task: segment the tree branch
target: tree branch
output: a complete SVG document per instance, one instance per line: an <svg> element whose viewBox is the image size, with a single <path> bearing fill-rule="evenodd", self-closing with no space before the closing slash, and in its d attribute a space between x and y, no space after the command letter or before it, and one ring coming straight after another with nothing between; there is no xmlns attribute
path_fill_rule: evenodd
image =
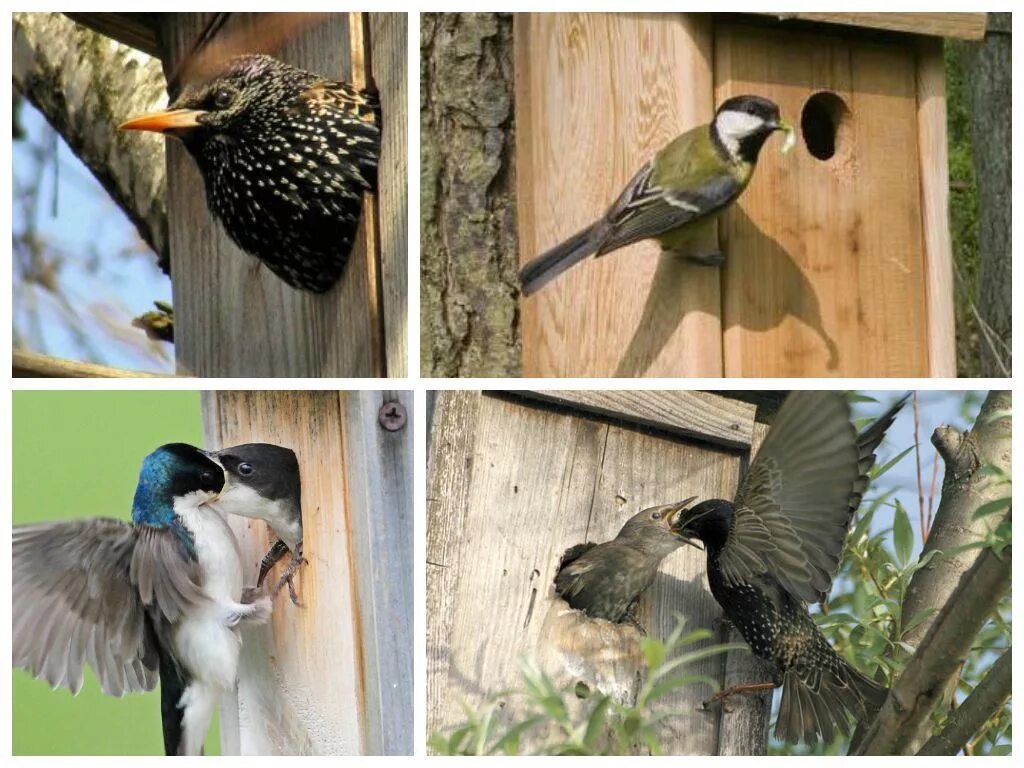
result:
<svg viewBox="0 0 1024 768"><path fill-rule="evenodd" d="M142 237L159 255L161 267L168 270L168 253L164 148L162 137L121 135L116 126L130 115L153 110L164 98L164 80L160 62L82 27L60 13L14 13L13 18L13 86L40 111L133 222Z"/></svg>
<svg viewBox="0 0 1024 768"><path fill-rule="evenodd" d="M991 549L985 549L972 567L961 579L954 593L935 618L929 631L897 682L857 751L861 755L887 755L906 754L926 731L934 706L944 695L947 686L954 678L970 651L975 637L1010 585L1011 565L1011 548L1007 547L1000 556Z"/></svg>
<svg viewBox="0 0 1024 768"><path fill-rule="evenodd" d="M995 527L993 517L974 518L975 512L982 504L1009 495L1004 485L981 469L991 467L1010 472L1012 393L994 391L989 393L970 432L962 433L950 427L939 427L933 434L932 441L944 461L945 469L941 499L921 557L935 550L935 556L911 578L902 610L906 623L928 610L945 604L965 574L981 555L978 549L956 551L964 545L981 540ZM917 647L938 617L932 615L906 633L901 640Z"/></svg>
<svg viewBox="0 0 1024 768"><path fill-rule="evenodd" d="M1002 654L984 678L963 702L949 717L942 731L931 738L917 754L923 756L956 755L974 734L978 732L988 719L1001 708L1011 694L1012 679L1011 648L1007 648Z"/></svg>

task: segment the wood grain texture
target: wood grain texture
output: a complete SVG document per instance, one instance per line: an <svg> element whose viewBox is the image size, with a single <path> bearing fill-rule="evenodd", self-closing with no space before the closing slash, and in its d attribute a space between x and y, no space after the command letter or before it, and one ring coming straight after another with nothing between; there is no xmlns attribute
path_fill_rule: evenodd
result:
<svg viewBox="0 0 1024 768"><path fill-rule="evenodd" d="M395 560L409 556L408 539L401 536L382 544L381 537L392 532L390 525L410 519L411 477L395 478L406 471L409 436L397 433L381 440L374 406L381 393L295 392L224 392L204 393L204 428L207 446L215 448L261 440L290 446L300 462L305 555L309 562L297 573L296 588L303 606L297 607L280 595L270 624L244 632L237 690L221 704L224 753L291 755L305 754L336 755L386 751L409 737L392 732L400 725L411 727L411 702L396 703L392 694L408 691L410 576ZM259 561L272 540L263 521L232 517L230 521L250 570L245 583L254 583ZM386 658L396 642L406 643L402 658ZM401 486L387 489L365 485L378 480L392 480ZM382 626L396 636L382 639ZM381 579L382 584L367 583L368 578Z"/></svg>
<svg viewBox="0 0 1024 768"><path fill-rule="evenodd" d="M380 254L380 276L385 363L388 376L397 378L409 376L408 315L408 79L407 71L408 26L406 13L369 13L372 77L381 97L382 123L382 143L377 195L378 201L378 230Z"/></svg>
<svg viewBox="0 0 1024 768"><path fill-rule="evenodd" d="M468 392L440 392L436 407L428 476L427 585L428 660L427 731L449 733L464 721L461 700L473 707L500 691L521 685L516 658L523 654L556 659L542 630L557 606L550 586L565 548L584 541L604 541L614 536L625 520L639 509L692 495L727 497L736 491L740 454L701 444L679 441L593 418L587 414L532 407L530 403ZM683 548L665 560L655 583L641 603L640 621L652 636L665 637L674 625L676 612L685 615L689 627L708 626L720 612L707 590L703 552ZM661 734L666 752L712 754L718 746L719 714L695 711L709 692L700 686L687 686L665 707L682 714L667 721ZM713 658L691 670L722 680L723 660ZM499 717L514 717L515 697L507 699ZM559 683L573 683L564 669L549 669ZM629 663L629 648L623 648L622 664Z"/></svg>
<svg viewBox="0 0 1024 768"><path fill-rule="evenodd" d="M543 14L518 15L515 28L516 118L516 161L520 263L525 263L599 218L640 166L680 132L709 121L713 113L710 16L698 14ZM522 301L523 376L721 376L719 270L698 266L677 257L661 258L658 244L649 240L574 267L535 296Z"/></svg>
<svg viewBox="0 0 1024 768"><path fill-rule="evenodd" d="M929 376L956 378L956 336L953 252L949 221L949 176L947 136L946 80L942 41L929 39L917 42L917 92L921 185L921 202L924 241L927 258L927 309L929 321Z"/></svg>
<svg viewBox="0 0 1024 768"><path fill-rule="evenodd" d="M840 96L850 113L839 133L835 155L824 162L809 153L802 133L796 151L784 157L778 152L780 138L769 139L749 188L723 219L721 234L728 259L723 270L725 370L727 376L928 376L929 319L926 299L927 269L922 228L915 53L912 46L846 35L766 30L715 19L715 102L743 93L757 93L779 103L783 116L799 124L806 100L820 90Z"/></svg>
<svg viewBox="0 0 1024 768"><path fill-rule="evenodd" d="M202 376L232 376L355 377L384 375L382 328L379 312L375 245L374 206L364 206L360 231L340 283L322 296L291 289L254 258L236 248L207 210L203 183L195 163L181 144L170 139L167 144L170 245L173 261L173 301L177 320L175 349L179 374ZM352 78L351 40L362 35L360 24L353 28L349 14L330 14L279 49L264 50L258 41L274 20L262 14L231 14L230 26L233 36L247 24L253 27L251 51L271 53L287 62L330 77L347 80ZM164 27L163 56L165 72L174 73L209 19L209 14L167 14Z"/></svg>
<svg viewBox="0 0 1024 768"><path fill-rule="evenodd" d="M135 371L53 357L23 350L14 349L12 353L12 375L16 378L143 378L161 377L161 374Z"/></svg>
<svg viewBox="0 0 1024 768"><path fill-rule="evenodd" d="M518 391L523 396L615 418L626 418L632 423L653 427L690 438L705 440L728 447L748 447L751 442L755 406L709 393L691 391L569 390Z"/></svg>
<svg viewBox="0 0 1024 768"><path fill-rule="evenodd" d="M980 39L984 37L986 26L986 13L907 13L879 12L877 13L771 13L763 14L782 19L793 19L855 26L868 28L942 37L957 37L967 39Z"/></svg>

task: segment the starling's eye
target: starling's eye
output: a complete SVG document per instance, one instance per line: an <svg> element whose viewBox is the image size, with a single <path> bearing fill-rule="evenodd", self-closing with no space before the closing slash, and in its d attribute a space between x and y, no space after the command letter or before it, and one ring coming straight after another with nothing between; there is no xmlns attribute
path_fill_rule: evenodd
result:
<svg viewBox="0 0 1024 768"><path fill-rule="evenodd" d="M661 517L661 512L657 511L655 511L651 513L651 519L654 520L659 520Z"/></svg>
<svg viewBox="0 0 1024 768"><path fill-rule="evenodd" d="M243 476L249 476L254 472L254 468L251 464L246 462L238 465L238 473Z"/></svg>
<svg viewBox="0 0 1024 768"><path fill-rule="evenodd" d="M231 105L234 98L233 94L230 90L222 88L216 91L213 98L213 103L216 108L221 109L225 109Z"/></svg>

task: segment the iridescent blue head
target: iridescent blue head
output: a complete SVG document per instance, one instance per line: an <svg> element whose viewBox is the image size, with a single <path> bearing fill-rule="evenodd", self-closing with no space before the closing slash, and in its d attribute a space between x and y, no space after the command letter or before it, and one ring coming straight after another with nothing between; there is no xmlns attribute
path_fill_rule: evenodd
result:
<svg viewBox="0 0 1024 768"><path fill-rule="evenodd" d="M222 468L198 448L184 443L162 445L144 459L134 499L132 516L134 522L161 527L172 524L175 518L174 505L176 499L183 499L194 493L197 501L204 501L220 492L224 484L224 476Z"/></svg>

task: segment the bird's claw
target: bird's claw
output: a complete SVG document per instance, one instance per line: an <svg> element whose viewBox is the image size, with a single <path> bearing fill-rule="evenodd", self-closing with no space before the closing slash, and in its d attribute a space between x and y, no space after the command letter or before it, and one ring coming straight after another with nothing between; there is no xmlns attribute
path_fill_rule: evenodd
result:
<svg viewBox="0 0 1024 768"><path fill-rule="evenodd" d="M284 586L287 584L290 598L293 604L298 607L301 607L301 603L298 598L295 588L293 579L294 575L300 566L308 562L301 554L301 547L297 553L293 553L291 560L280 578L270 593L272 599L276 597Z"/></svg>

